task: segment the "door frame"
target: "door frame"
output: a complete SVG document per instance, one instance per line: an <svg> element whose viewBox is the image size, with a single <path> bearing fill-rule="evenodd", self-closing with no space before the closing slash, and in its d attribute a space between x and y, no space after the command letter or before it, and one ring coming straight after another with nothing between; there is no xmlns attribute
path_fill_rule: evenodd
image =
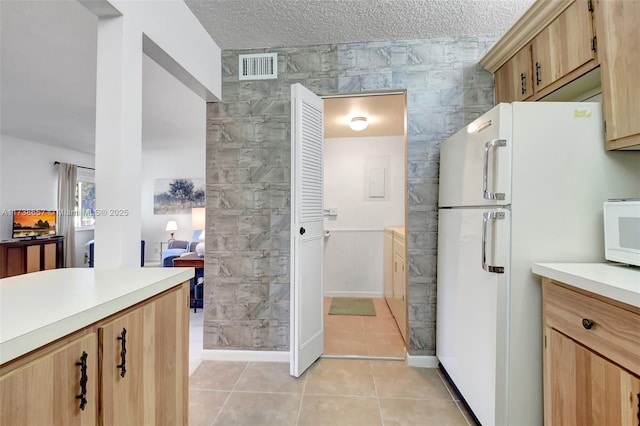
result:
<svg viewBox="0 0 640 426"><path fill-rule="evenodd" d="M385 90L379 90L352 92L326 93L316 93L316 95L322 99L339 98L349 98L371 96L398 95L403 95L405 98L403 115L404 117L404 177L404 225L406 230L408 222L408 187L407 183L408 173L408 128L407 93L407 89L387 89ZM407 267L405 271L405 286L406 302L405 309L407 342L405 342L406 354L409 350L409 307L410 299L408 290L409 284L409 268ZM405 257L408 265L409 259L407 255L409 245L408 238L405 239ZM290 309L293 313L295 302L294 295L290 293ZM290 351L294 351L293 342L289 341ZM293 181L290 184L290 190L293 191ZM293 252L289 254L293 258L294 254ZM290 275L290 280L294 279ZM324 152L323 154L323 162L324 160ZM323 353L322 357L326 356Z"/></svg>

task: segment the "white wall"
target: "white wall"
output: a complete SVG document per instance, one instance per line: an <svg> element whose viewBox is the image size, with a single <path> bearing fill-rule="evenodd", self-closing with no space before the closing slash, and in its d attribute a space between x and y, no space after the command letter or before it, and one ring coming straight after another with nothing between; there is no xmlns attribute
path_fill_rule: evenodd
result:
<svg viewBox="0 0 640 426"><path fill-rule="evenodd" d="M329 230L331 235L325 238L324 267L324 286L325 296L348 296L383 297L383 276L382 261L384 228L404 226L405 214L405 152L403 136L383 137L331 138L324 140L324 209L337 208L337 216L325 216L324 230ZM372 168L385 168L384 197L370 197L369 187Z"/></svg>
<svg viewBox="0 0 640 426"><path fill-rule="evenodd" d="M176 148L157 150L147 149L142 151L142 205L141 209L142 223L142 237L145 241L145 263L160 261L159 242L169 240L169 234L165 231L167 220L173 220L177 221L178 229L174 235L175 239L190 241L193 233L190 214L155 215L153 211L154 189L154 180L172 178L205 178L205 141L204 126L202 126L202 135L200 147L181 150L180 141L176 141ZM202 115L202 123L204 123L205 108L203 102Z"/></svg>
<svg viewBox="0 0 640 426"><path fill-rule="evenodd" d="M58 172L57 168L53 163L57 161L75 164L94 168L94 157L90 154L79 152L4 135L0 135L0 212L0 239L11 239L11 223L12 219L11 210L16 209L46 209L57 210L57 190Z"/></svg>
<svg viewBox="0 0 640 426"><path fill-rule="evenodd" d="M96 200L97 208L129 209L129 215L116 217L104 216L96 217L95 247L96 267L137 266L137 243L142 236L143 212L138 207L143 196L141 167L142 119L142 90L143 51L203 99L214 100L221 98L221 71L220 50L183 1L177 0L158 2L106 1L82 2L98 16L96 104L96 186L104 188ZM178 147L181 141L175 140Z"/></svg>
<svg viewBox="0 0 640 426"><path fill-rule="evenodd" d="M330 138L324 141L324 208L338 208L338 216L325 218L325 229L347 229L380 228L391 226L404 226L404 136L399 136L381 137ZM365 180L368 174L368 166L378 166L384 159L388 160L388 184L385 198L370 198L365 196Z"/></svg>

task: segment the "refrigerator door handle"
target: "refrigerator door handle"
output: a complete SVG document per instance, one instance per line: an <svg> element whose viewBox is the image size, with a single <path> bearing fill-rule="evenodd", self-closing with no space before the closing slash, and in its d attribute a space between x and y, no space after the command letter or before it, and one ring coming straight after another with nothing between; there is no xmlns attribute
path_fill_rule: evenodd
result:
<svg viewBox="0 0 640 426"><path fill-rule="evenodd" d="M489 192L488 189L488 178L489 158L489 154L491 149L497 147L502 147L506 146L506 140L502 139L494 139L485 143L484 152L483 182L483 195L484 199L493 200L505 200L505 194L496 192L497 193Z"/></svg>
<svg viewBox="0 0 640 426"><path fill-rule="evenodd" d="M487 222L490 220L501 220L506 218L504 212L491 211L483 213L482 234L482 269L488 272L493 273L497 273L501 274L504 273L504 267L498 266L488 265L486 259L486 251L487 229Z"/></svg>

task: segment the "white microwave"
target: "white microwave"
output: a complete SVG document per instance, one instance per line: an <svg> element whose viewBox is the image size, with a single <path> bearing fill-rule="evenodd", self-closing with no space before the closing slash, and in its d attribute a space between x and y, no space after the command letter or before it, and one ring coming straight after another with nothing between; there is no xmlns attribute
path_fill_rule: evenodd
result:
<svg viewBox="0 0 640 426"><path fill-rule="evenodd" d="M609 200L603 204L604 226L605 258L611 261L640 266L640 199L622 199L618 200Z"/></svg>

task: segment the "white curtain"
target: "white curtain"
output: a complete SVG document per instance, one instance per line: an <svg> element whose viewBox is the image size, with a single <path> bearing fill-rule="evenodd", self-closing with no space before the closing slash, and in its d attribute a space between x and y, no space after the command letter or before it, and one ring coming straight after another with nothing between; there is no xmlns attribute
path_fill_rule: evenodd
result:
<svg viewBox="0 0 640 426"><path fill-rule="evenodd" d="M64 246L64 263L65 267L74 267L75 253L75 235L74 212L76 205L75 194L76 190L77 170L77 166L72 164L63 163L59 163L58 168L58 198L57 233L65 237Z"/></svg>

